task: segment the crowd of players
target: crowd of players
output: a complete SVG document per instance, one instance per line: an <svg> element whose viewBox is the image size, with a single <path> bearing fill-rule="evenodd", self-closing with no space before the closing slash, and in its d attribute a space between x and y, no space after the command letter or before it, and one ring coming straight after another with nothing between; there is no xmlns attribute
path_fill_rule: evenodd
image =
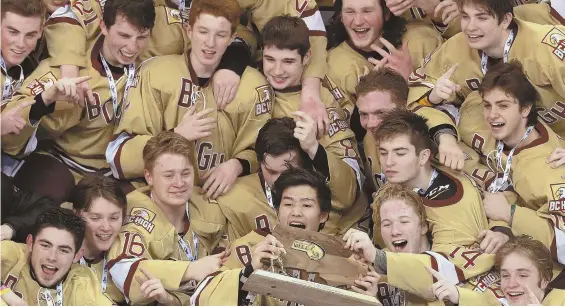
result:
<svg viewBox="0 0 565 307"><path fill-rule="evenodd" d="M292 303L242 290L248 277L286 249L271 233L276 223L340 236L357 261L371 268L349 290L375 297L384 305L565 305L565 153L565 1L494 0L212 0L1 0L2 138L1 304L11 305L288 305ZM290 268L294 277L324 283L323 274Z"/></svg>

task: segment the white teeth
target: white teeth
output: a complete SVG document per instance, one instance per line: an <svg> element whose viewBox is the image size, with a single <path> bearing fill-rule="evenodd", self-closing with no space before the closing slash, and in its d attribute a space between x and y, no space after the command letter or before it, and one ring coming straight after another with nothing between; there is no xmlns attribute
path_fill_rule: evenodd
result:
<svg viewBox="0 0 565 307"><path fill-rule="evenodd" d="M203 50L204 53L207 54L213 54L216 52Z"/></svg>
<svg viewBox="0 0 565 307"><path fill-rule="evenodd" d="M501 127L505 124L501 123L492 123L491 125L495 127Z"/></svg>
<svg viewBox="0 0 565 307"><path fill-rule="evenodd" d="M57 267L46 265L44 265L44 267L51 270L55 270L56 268Z"/></svg>
<svg viewBox="0 0 565 307"><path fill-rule="evenodd" d="M136 54L132 54L126 53L122 51L123 52L121 52L124 57L129 58L133 58L135 55Z"/></svg>
<svg viewBox="0 0 565 307"><path fill-rule="evenodd" d="M371 29L367 28L361 28L357 29L354 29L352 30L358 33L365 33L369 31Z"/></svg>
<svg viewBox="0 0 565 307"><path fill-rule="evenodd" d="M395 245L401 245L407 243L407 240L397 240L392 242L394 246Z"/></svg>
<svg viewBox="0 0 565 307"><path fill-rule="evenodd" d="M525 293L523 292L509 292L508 294L513 297L522 295Z"/></svg>

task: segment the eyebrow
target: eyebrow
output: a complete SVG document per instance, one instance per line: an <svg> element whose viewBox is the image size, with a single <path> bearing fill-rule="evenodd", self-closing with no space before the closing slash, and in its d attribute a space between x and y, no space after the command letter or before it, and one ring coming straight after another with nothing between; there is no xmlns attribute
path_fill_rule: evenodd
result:
<svg viewBox="0 0 565 307"><path fill-rule="evenodd" d="M312 198L307 197L303 197L298 200L302 201L316 201ZM284 196L283 199L291 200L295 200L295 199L289 196Z"/></svg>
<svg viewBox="0 0 565 307"><path fill-rule="evenodd" d="M501 99L503 100L498 100L494 102L494 104L500 103L502 102L506 102L510 103L514 102L506 99ZM485 99L483 99L483 102L491 104L493 104L493 103L489 101Z"/></svg>

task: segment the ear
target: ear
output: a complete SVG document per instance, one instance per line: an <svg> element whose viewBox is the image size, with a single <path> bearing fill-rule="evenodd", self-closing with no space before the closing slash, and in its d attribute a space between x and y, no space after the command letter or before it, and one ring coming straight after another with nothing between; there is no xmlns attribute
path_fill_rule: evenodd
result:
<svg viewBox="0 0 565 307"><path fill-rule="evenodd" d="M83 257L84 253L84 249L81 247L77 252L73 260L73 264L74 263L80 262L78 261Z"/></svg>
<svg viewBox="0 0 565 307"><path fill-rule="evenodd" d="M428 228L428 224L426 223L422 224L424 225L420 225L421 227L420 226L421 230L421 235L425 236L428 232L429 231Z"/></svg>
<svg viewBox="0 0 565 307"><path fill-rule="evenodd" d="M31 234L27 234L29 235L26 238L26 242L27 248L29 253L31 253L33 248L32 249L33 245L33 236Z"/></svg>
<svg viewBox="0 0 565 307"><path fill-rule="evenodd" d="M329 218L329 212L321 212L320 219L320 224L326 223Z"/></svg>
<svg viewBox="0 0 565 307"><path fill-rule="evenodd" d="M304 65L302 66L306 66L310 63L311 55L311 49L309 49L303 58L302 64Z"/></svg>
<svg viewBox="0 0 565 307"><path fill-rule="evenodd" d="M504 29L507 29L510 25L513 19L513 14L511 13L506 13L503 17L501 23Z"/></svg>
<svg viewBox="0 0 565 307"><path fill-rule="evenodd" d="M188 23L187 21L186 24L184 27L188 37L190 38L192 34L192 28Z"/></svg>
<svg viewBox="0 0 565 307"><path fill-rule="evenodd" d="M528 105L528 106L522 108L521 110L521 114L523 118L527 118L532 109L532 105Z"/></svg>
<svg viewBox="0 0 565 307"><path fill-rule="evenodd" d="M146 169L144 169L144 175L145 179L149 186L153 185L152 184L152 177L151 172Z"/></svg>
<svg viewBox="0 0 565 307"><path fill-rule="evenodd" d="M431 150L429 149L424 149L420 152L419 156L420 162L420 166L424 166L430 159L431 155Z"/></svg>
<svg viewBox="0 0 565 307"><path fill-rule="evenodd" d="M103 20L100 20L100 24L101 32L104 36L107 36L109 34L108 31L109 30L106 26Z"/></svg>

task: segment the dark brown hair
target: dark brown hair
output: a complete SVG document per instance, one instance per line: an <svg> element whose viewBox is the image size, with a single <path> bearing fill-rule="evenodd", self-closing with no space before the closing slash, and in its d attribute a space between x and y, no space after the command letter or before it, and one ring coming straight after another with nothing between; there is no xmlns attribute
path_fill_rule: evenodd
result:
<svg viewBox="0 0 565 307"><path fill-rule="evenodd" d="M404 135L408 136L412 145L415 146L416 154L419 154L422 150L427 149L433 150L433 146L428 129L427 123L427 119L410 111L401 109L396 109L386 113L381 123L373 135L377 143L395 138Z"/></svg>
<svg viewBox="0 0 565 307"><path fill-rule="evenodd" d="M102 198L114 204L122 209L124 216L126 211L127 203L126 196L122 189L121 189L117 180L113 178L100 175L88 175L81 179L71 193L70 200L73 204L73 208L77 211L82 211L89 212L93 202L98 198Z"/></svg>
<svg viewBox="0 0 565 307"><path fill-rule="evenodd" d="M479 93L484 98L485 93L498 88L508 95L511 96L517 100L521 110L530 106L532 107L528 116L527 126L535 125L538 121L536 110L536 102L539 98L539 95L535 88L530 82L524 72L521 63L515 60L514 60L509 63L502 63L495 66L486 73L480 86L479 87Z"/></svg>
<svg viewBox="0 0 565 307"><path fill-rule="evenodd" d="M262 33L261 32L264 48L273 46L279 49L297 50L302 59L310 49L309 32L307 25L301 18L288 15L283 15L272 18L264 27Z"/></svg>
<svg viewBox="0 0 565 307"><path fill-rule="evenodd" d="M6 12L11 12L18 15L26 17L39 17L43 21L46 15L47 9L42 0L1 0L1 15L4 19Z"/></svg>
<svg viewBox="0 0 565 307"><path fill-rule="evenodd" d="M504 16L509 13L513 15L513 0L455 0L456 4L461 12L464 6L474 6L478 8L482 8L486 10L490 15L496 18L499 24L503 21Z"/></svg>
<svg viewBox="0 0 565 307"><path fill-rule="evenodd" d="M357 98L375 91L388 92L390 95L392 100L397 106L405 108L407 104L409 88L408 90L408 84L404 78L398 72L386 67L378 70L373 70L368 74L360 78L358 85L356 87L356 92Z"/></svg>
<svg viewBox="0 0 565 307"><path fill-rule="evenodd" d="M122 16L130 23L141 30L151 30L154 25L156 16L154 4L152 0L107 0L104 5L103 16L104 25L109 29L114 25L118 16Z"/></svg>

